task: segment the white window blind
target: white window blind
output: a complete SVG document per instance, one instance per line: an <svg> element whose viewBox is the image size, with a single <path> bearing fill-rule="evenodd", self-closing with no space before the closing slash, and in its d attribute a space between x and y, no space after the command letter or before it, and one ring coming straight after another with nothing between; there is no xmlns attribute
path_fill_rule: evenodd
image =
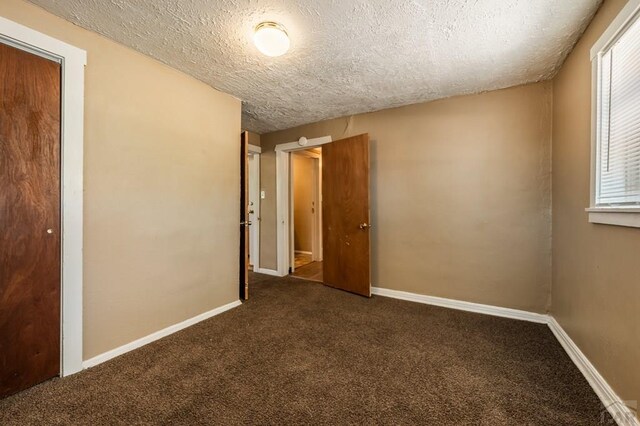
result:
<svg viewBox="0 0 640 426"><path fill-rule="evenodd" d="M640 20L636 19L626 30L601 56L599 67L599 89L598 104L599 118L597 191L596 202L600 205L640 205Z"/></svg>

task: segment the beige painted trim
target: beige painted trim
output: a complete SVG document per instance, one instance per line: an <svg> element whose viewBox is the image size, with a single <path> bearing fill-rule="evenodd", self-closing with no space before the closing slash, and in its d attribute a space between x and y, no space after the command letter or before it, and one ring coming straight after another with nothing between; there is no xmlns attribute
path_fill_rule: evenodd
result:
<svg viewBox="0 0 640 426"><path fill-rule="evenodd" d="M61 63L62 68L61 165L61 221L62 225L61 250L61 357L60 376L67 376L82 370L83 352L83 168L84 128L84 74L87 56L85 51L27 27L4 18L0 17L0 41L29 52Z"/></svg>

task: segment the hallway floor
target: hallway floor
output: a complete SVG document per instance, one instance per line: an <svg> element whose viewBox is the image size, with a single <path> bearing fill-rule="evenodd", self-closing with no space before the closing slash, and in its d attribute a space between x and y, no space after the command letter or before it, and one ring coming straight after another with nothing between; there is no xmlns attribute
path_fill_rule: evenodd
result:
<svg viewBox="0 0 640 426"><path fill-rule="evenodd" d="M307 264L300 267L296 267L295 271L291 275L295 277L317 282L323 282L323 262L312 262Z"/></svg>
<svg viewBox="0 0 640 426"><path fill-rule="evenodd" d="M313 262L313 259L312 254L309 253L295 252L294 259L294 264L296 269L303 266Z"/></svg>

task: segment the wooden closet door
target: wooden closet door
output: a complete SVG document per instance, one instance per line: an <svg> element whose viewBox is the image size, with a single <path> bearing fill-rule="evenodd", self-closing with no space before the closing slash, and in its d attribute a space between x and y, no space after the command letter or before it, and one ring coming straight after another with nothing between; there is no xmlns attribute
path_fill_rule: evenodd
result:
<svg viewBox="0 0 640 426"><path fill-rule="evenodd" d="M0 397L14 393L58 375L60 367L60 180L61 66L55 62L0 43L0 150Z"/></svg>

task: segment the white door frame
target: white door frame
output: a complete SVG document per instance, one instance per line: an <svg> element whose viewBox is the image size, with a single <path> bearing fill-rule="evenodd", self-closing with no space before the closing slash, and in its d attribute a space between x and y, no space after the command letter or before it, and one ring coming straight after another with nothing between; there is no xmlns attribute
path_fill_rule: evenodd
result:
<svg viewBox="0 0 640 426"><path fill-rule="evenodd" d="M276 189L277 193L276 200L277 234L277 272L278 276L286 276L289 272L291 251L290 230L290 205L291 193L290 189L291 185L290 173L291 167L291 152L305 150L315 146L320 146L324 144L332 142L331 135L318 138L306 140L306 144L301 144L297 141L276 145L275 149L276 153Z"/></svg>
<svg viewBox="0 0 640 426"><path fill-rule="evenodd" d="M253 162L251 167L249 167L249 180L251 183L252 177L257 180L255 187L256 193L249 193L249 199L257 200L253 206L249 206L254 210L253 220L251 220L250 233L250 257L254 272L260 270L260 205L261 201L260 196L260 173L261 147L248 144L248 153L253 156ZM251 184L250 187L251 192Z"/></svg>
<svg viewBox="0 0 640 426"><path fill-rule="evenodd" d="M289 178L288 189L289 214L288 217L289 221L288 226L289 247L288 258L289 256L288 268L288 272L291 273L295 272L295 200L294 191L295 183L295 171L293 166L294 160L293 154L295 151L288 152L289 171L288 180Z"/></svg>
<svg viewBox="0 0 640 426"><path fill-rule="evenodd" d="M323 236L322 229L322 157L320 154L314 161L314 192L313 194L314 206L313 206L315 213L313 224L312 245L312 261L323 261L323 247L322 240Z"/></svg>
<svg viewBox="0 0 640 426"><path fill-rule="evenodd" d="M60 376L67 376L82 370L83 350L83 185L83 134L84 112L84 70L86 63L86 52L82 50L29 28L0 17L0 42L60 63L62 68L61 95L61 222L62 226L61 245L61 357Z"/></svg>

